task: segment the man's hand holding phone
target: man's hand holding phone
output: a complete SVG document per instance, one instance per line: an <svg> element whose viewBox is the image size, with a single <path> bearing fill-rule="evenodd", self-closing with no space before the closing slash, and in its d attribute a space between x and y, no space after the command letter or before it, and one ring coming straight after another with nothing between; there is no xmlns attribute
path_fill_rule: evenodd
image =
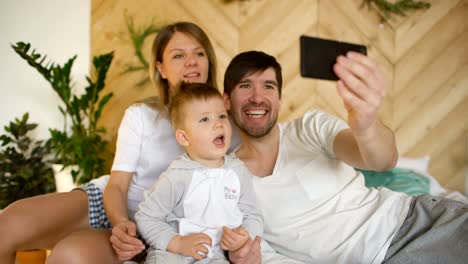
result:
<svg viewBox="0 0 468 264"><path fill-rule="evenodd" d="M385 96L385 80L380 70L375 62L366 56L362 54L354 52L349 52L344 56L339 56L333 70L340 79L337 83L337 89L338 93L343 100L348 113L348 123L351 129L357 133L366 131L378 118L378 112Z"/></svg>
<svg viewBox="0 0 468 264"><path fill-rule="evenodd" d="M377 65L373 60L366 56L367 52L367 48L363 45L305 36L301 36L300 41L300 47L301 75L305 77L327 80L337 81L337 89L338 93L343 100L348 113L348 123L355 133L359 134L367 130L378 118L378 111L383 101L385 94L385 81L382 74Z"/></svg>

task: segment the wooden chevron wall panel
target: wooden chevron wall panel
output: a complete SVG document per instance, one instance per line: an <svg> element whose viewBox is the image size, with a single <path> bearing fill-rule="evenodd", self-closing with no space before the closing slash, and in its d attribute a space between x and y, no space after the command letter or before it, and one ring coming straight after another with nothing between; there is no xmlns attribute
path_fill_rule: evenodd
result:
<svg viewBox="0 0 468 264"><path fill-rule="evenodd" d="M284 84L280 120L290 120L300 116L309 109L318 108L335 114L346 119L346 112L335 88L335 83L302 78L299 73L299 35L309 35L367 44L369 56L376 60L387 77L387 96L380 113L385 123L395 131L400 155L410 157L431 156L430 171L445 187L463 191L465 175L468 169L468 66L468 0L429 0L431 8L412 12L383 21L381 12L373 7L362 6L363 0L250 0L226 2L222 0L150 0L130 1L92 0L91 50L93 55L114 50L115 59L110 71L106 89L114 91L114 97L103 114L103 125L108 129L107 137L115 143L118 126L125 109L137 100L156 93L148 82L139 88L136 84L148 75L145 71L122 74L125 65L138 63L127 31L125 16L133 18L136 26L143 27L151 23L158 25L183 20L195 22L207 32L215 48L218 60L218 84L222 84L224 70L233 56L240 52L253 49L265 51L277 57L283 68ZM145 55L149 59L152 36L144 44Z"/></svg>

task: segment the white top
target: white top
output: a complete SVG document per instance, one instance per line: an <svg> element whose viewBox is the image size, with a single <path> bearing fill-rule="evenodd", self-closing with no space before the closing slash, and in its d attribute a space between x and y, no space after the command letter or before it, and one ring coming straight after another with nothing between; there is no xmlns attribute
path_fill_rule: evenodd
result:
<svg viewBox="0 0 468 264"><path fill-rule="evenodd" d="M143 201L140 206L136 216L138 230L148 244L155 249L165 250L170 240L178 233L183 236L196 233L204 233L210 236L213 241L207 257L222 256L223 252L219 245L222 233L222 225L231 228L243 227L254 237L263 234L263 222L261 214L258 208L252 185L251 175L243 163L239 160L226 156L224 165L218 168L208 168L192 160L185 154L179 160L175 160L161 176L151 190L145 192Z"/></svg>
<svg viewBox="0 0 468 264"><path fill-rule="evenodd" d="M130 172L134 172L128 191L128 206L130 219L134 220L134 216L143 197L143 191L150 189L161 173L166 170L170 163L184 153L182 149L175 139L174 131L167 116L162 114L157 110L150 107L142 103L131 105L128 109L127 109L119 127L116 149L112 170ZM92 180L103 191L107 183L104 179Z"/></svg>
<svg viewBox="0 0 468 264"><path fill-rule="evenodd" d="M253 183L264 218L264 239L281 254L309 263L381 263L393 237L405 219L411 200L410 196L385 189L366 189L363 175L340 160L336 160L333 151L333 144L335 136L348 126L342 120L319 111L313 111L305 114L304 118L280 125L280 145L276 164L272 175L264 178L254 177Z"/></svg>

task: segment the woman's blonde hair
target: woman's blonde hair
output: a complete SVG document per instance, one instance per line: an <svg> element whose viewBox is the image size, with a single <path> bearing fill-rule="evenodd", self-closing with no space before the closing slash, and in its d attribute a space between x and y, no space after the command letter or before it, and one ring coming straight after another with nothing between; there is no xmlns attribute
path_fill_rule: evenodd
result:
<svg viewBox="0 0 468 264"><path fill-rule="evenodd" d="M194 23L188 22L175 22L177 23L170 24L161 29L158 33L152 45L152 57L149 72L151 81L158 90L159 100L154 97L149 98L143 101L142 102L154 107L160 108L167 105L170 101L169 86L168 81L162 78L156 66L157 61L158 62L162 63L164 50L166 49L168 43L176 32L179 32L191 36L201 44L207 54L209 66L207 84L213 87L217 88L216 75L217 77L216 68L216 58L214 50L208 37L202 29Z"/></svg>

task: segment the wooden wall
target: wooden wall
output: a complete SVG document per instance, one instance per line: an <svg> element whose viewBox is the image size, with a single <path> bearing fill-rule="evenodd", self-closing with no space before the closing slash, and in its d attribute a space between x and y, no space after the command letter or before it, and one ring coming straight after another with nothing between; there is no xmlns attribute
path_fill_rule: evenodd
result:
<svg viewBox="0 0 468 264"><path fill-rule="evenodd" d="M109 74L107 89L114 91L114 96L103 115L102 123L108 130L108 137L114 143L119 123L126 107L136 100L156 93L150 85L139 87L135 85L147 73L120 74L125 65L137 62L127 31L124 14L134 18L136 25L143 26L149 23L160 24L183 20L193 21L205 29L216 49L219 68L218 81L221 85L224 71L231 58L239 52L252 49L261 50L276 56L282 65L285 84L280 120L289 120L300 116L308 109L319 108L346 118L346 113L332 82L320 81L301 78L299 72L299 36L303 34L360 43L369 46L369 55L377 61L386 75L388 95L380 113L386 124L395 130L400 155L410 157L431 156L430 171L445 187L464 191L464 176L468 166L468 0L428 0L433 5L430 9L413 12L404 17L395 17L383 23L376 9L361 8L362 0L263 0L233 1L227 4L222 0L138 0L92 0L91 50L93 55L115 50L115 60ZM145 51L148 59L151 37L145 44Z"/></svg>

